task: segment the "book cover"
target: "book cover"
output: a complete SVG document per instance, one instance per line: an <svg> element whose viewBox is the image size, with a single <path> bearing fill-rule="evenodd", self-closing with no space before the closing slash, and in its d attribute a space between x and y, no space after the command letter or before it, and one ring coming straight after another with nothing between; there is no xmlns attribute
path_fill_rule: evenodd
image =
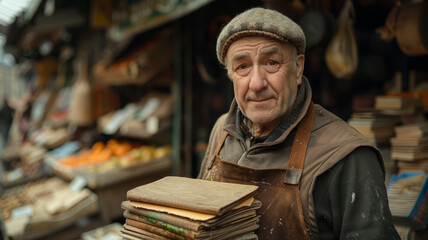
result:
<svg viewBox="0 0 428 240"><path fill-rule="evenodd" d="M391 177L387 188L389 201L391 212L394 217L399 217L407 219L407 223L415 230L426 228L428 223L428 191L427 193L428 182L427 173L419 172L403 173L399 175L393 174Z"/></svg>
<svg viewBox="0 0 428 240"><path fill-rule="evenodd" d="M208 214L221 215L248 198L253 196L258 188L258 186L230 183L203 180L183 177L172 176L168 176L161 179L132 189L127 192L127 199L132 201L150 203L199 212Z"/></svg>
<svg viewBox="0 0 428 240"><path fill-rule="evenodd" d="M254 219L257 215L255 210L248 211L244 213L237 216L233 216L230 218L221 219L219 222L209 226L206 226L203 222L198 226L192 229L183 227L182 226L186 225L186 220L179 222L176 224L170 223L172 222L161 221L154 218L136 214L125 209L123 216L127 219L133 220L141 222L148 223L161 227L166 228L171 231L178 234L185 236L187 232L190 236L193 232L209 231L213 229L217 229L226 227L229 225L233 224L250 219Z"/></svg>
<svg viewBox="0 0 428 240"><path fill-rule="evenodd" d="M155 225L150 223L150 222L143 219L141 221L137 221L132 219L127 218L125 221L127 225L150 232L168 239L175 239L179 240L192 239L194 238L194 234L191 231L175 227L175 226L164 224L166 225Z"/></svg>
<svg viewBox="0 0 428 240"><path fill-rule="evenodd" d="M193 220L188 218L178 216L162 212L133 207L127 200L122 203L122 209L124 209L124 217L132 219L137 220L142 218L142 216L149 217L153 219L165 222L185 229L189 229L191 231L198 231L204 224L204 222L198 221Z"/></svg>
<svg viewBox="0 0 428 240"><path fill-rule="evenodd" d="M413 222L414 229L423 229L427 227L428 221L428 193L427 189L428 185L428 178L425 178L425 180L422 188L415 204L409 216L410 220L411 218Z"/></svg>
<svg viewBox="0 0 428 240"><path fill-rule="evenodd" d="M250 206L243 204L243 206L232 210L224 214L205 221L194 220L190 218L171 214L167 213L149 209L139 208L132 206L129 201L125 201L122 203L122 207L125 211L124 214L125 218L130 218L136 220L140 219L143 217L148 217L152 219L157 220L193 231L221 226L228 224L238 219L252 217L256 217L256 209L259 209L261 206L261 201L254 200Z"/></svg>
<svg viewBox="0 0 428 240"><path fill-rule="evenodd" d="M121 235L122 239L129 240L169 240L169 238L164 237L147 231L140 229L138 232L132 231L124 227L120 232L119 235L120 237Z"/></svg>
<svg viewBox="0 0 428 240"><path fill-rule="evenodd" d="M166 235L158 232L163 232L167 230L171 233L171 235L175 234L180 238L193 238L196 231L194 231L180 227L164 222L150 218L145 216L139 215L134 214L126 210L123 215L126 219L127 224L133 226L164 236Z"/></svg>
<svg viewBox="0 0 428 240"><path fill-rule="evenodd" d="M182 236L186 238L195 239L208 239L212 240L227 239L255 231L259 227L258 222L259 221L258 217L254 217L237 222L224 227L208 230L195 232L191 231L183 231L183 229L179 229L174 226L159 221L153 222L144 220L142 221L138 221L130 219L126 219L126 224L145 230L151 232L161 235L165 234L164 231L177 234Z"/></svg>
<svg viewBox="0 0 428 240"><path fill-rule="evenodd" d="M151 237L157 239L176 239L174 238L167 238L148 231L144 230L140 228L135 227L125 223L123 226L123 230L127 230L121 232L129 233L129 235L138 236L141 238L146 239L144 238ZM191 239L189 238L183 238L186 239Z"/></svg>

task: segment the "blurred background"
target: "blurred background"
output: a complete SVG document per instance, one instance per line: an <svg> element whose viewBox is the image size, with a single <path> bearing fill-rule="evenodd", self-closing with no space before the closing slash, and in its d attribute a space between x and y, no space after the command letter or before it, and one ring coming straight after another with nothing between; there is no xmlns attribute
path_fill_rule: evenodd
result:
<svg viewBox="0 0 428 240"><path fill-rule="evenodd" d="M93 239L97 227L105 234L117 232L117 223L123 222L121 203L126 197L126 191L136 186L170 175L196 177L207 145L211 129L218 117L227 111L233 98L232 84L216 57L216 39L223 26L237 14L249 8L261 6L282 12L298 23L304 30L307 40L305 74L312 87L314 100L352 125L381 149L387 172L386 185L392 175L407 172L419 172L424 175L428 171L427 116L428 100L428 1L368 0L158 0L0 0L0 116L1 193L0 206L2 214L3 237L17 239L59 239ZM395 127L408 127L403 130L416 142L403 152L403 141ZM410 209L395 215L408 220L416 199L412 199ZM426 223L422 226L405 228L406 234L425 229ZM419 193L427 178L422 178Z"/></svg>

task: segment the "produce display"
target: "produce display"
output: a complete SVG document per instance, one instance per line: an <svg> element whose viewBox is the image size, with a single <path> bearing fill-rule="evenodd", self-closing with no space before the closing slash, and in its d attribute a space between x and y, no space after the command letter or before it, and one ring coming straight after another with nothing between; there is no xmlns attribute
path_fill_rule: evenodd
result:
<svg viewBox="0 0 428 240"><path fill-rule="evenodd" d="M3 162L3 172L1 179L3 184L9 187L9 186L14 185L28 181L32 179L36 179L48 174L48 170L45 166L43 161L46 150L45 148L39 146L35 146L34 144L27 142L22 145L17 153L16 157Z"/></svg>
<svg viewBox="0 0 428 240"><path fill-rule="evenodd" d="M171 154L171 149L170 145L162 146L142 145L126 141L120 142L114 139L110 139L107 143L100 142L96 142L91 148L58 160L58 164L71 170L83 169L89 172L94 172L101 173L109 171L118 167L127 167L151 161Z"/></svg>
<svg viewBox="0 0 428 240"><path fill-rule="evenodd" d="M0 207L1 213L4 219L5 220L6 220L10 219L12 214L12 210L32 203L32 201L30 197L26 194L26 186L22 186L22 187L17 188L12 191L9 191L2 195L0 199Z"/></svg>
<svg viewBox="0 0 428 240"><path fill-rule="evenodd" d="M0 208L4 221L5 232L12 239L46 239L43 237L72 225L79 219L95 215L99 210L98 196L87 188L82 187L78 187L58 177L48 177L19 186L12 189L8 189L0 199Z"/></svg>

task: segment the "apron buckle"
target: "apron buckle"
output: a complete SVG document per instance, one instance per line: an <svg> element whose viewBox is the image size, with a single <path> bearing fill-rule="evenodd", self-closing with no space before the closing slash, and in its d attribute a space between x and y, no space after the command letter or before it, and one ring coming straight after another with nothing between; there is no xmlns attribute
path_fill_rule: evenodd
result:
<svg viewBox="0 0 428 240"><path fill-rule="evenodd" d="M286 169L286 173L285 176L284 183L293 185L297 185L299 184L302 173L302 171L301 169L297 169L290 168Z"/></svg>

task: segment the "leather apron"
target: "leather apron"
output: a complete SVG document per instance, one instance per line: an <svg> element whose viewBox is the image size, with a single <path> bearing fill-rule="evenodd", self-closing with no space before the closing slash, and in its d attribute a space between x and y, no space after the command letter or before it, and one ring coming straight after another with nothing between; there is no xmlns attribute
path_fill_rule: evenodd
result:
<svg viewBox="0 0 428 240"><path fill-rule="evenodd" d="M307 145L310 135L312 126L314 109L312 101L305 116L299 126L293 143L289 161L286 169L256 169L240 166L239 165L221 160L218 154L222 146L227 135L226 131L216 149L215 158L208 167L204 175L203 179L207 180L255 185L259 186L255 198L261 201L262 205L258 212L260 216L259 228L256 233L260 239L265 240L271 239L308 240L309 236L304 221L300 193L300 179L302 174Z"/></svg>

